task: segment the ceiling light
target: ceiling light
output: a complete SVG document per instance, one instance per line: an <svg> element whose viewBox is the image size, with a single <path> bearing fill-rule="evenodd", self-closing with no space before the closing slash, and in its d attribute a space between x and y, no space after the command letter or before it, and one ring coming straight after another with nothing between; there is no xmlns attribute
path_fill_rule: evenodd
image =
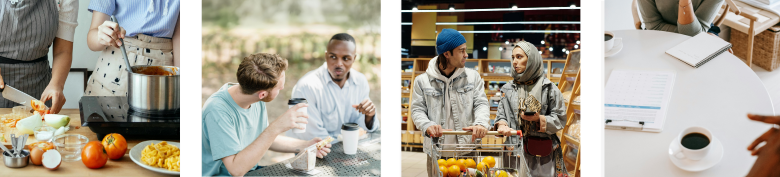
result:
<svg viewBox="0 0 780 177"><path fill-rule="evenodd" d="M553 51L553 47L550 47L549 50L550 51L552 52Z"/></svg>
<svg viewBox="0 0 780 177"><path fill-rule="evenodd" d="M478 9L456 9L451 11L458 12L476 12L497 11L521 11L542 10L577 10L582 8L580 7L530 7L526 8L500 8ZM432 9L416 10L416 8L411 9L413 10L401 10L402 13L419 12L452 12L448 9Z"/></svg>
<svg viewBox="0 0 780 177"><path fill-rule="evenodd" d="M579 45L574 45L574 48L577 49L578 49Z"/></svg>
<svg viewBox="0 0 780 177"><path fill-rule="evenodd" d="M502 51L504 49L501 47L499 47L499 51Z"/></svg>
<svg viewBox="0 0 780 177"><path fill-rule="evenodd" d="M545 43L545 41L542 40L541 43L543 46Z"/></svg>
<svg viewBox="0 0 780 177"><path fill-rule="evenodd" d="M486 51L487 49L487 47L483 47L483 51Z"/></svg>
<svg viewBox="0 0 780 177"><path fill-rule="evenodd" d="M518 8L516 3L510 3L510 7L513 9L517 9Z"/></svg>
<svg viewBox="0 0 780 177"><path fill-rule="evenodd" d="M450 4L449 6L449 10L452 11L456 10L455 9L455 8L454 4Z"/></svg>
<svg viewBox="0 0 780 177"><path fill-rule="evenodd" d="M507 41L504 43L508 45L509 43L509 41Z"/></svg>
<svg viewBox="0 0 780 177"><path fill-rule="evenodd" d="M578 40L577 39L576 44L580 44L580 41Z"/></svg>
<svg viewBox="0 0 780 177"><path fill-rule="evenodd" d="M539 51L539 54L543 54L543 52L541 51Z"/></svg>

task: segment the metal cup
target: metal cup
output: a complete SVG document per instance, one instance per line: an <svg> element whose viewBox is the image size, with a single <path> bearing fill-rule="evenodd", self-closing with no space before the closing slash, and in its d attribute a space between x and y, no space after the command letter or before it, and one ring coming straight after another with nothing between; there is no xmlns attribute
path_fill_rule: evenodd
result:
<svg viewBox="0 0 780 177"><path fill-rule="evenodd" d="M9 150L11 151L7 151L3 152L3 161L5 166L12 168L17 168L26 167L28 164L30 152L29 150L22 150L21 157L12 157L11 153L15 150Z"/></svg>

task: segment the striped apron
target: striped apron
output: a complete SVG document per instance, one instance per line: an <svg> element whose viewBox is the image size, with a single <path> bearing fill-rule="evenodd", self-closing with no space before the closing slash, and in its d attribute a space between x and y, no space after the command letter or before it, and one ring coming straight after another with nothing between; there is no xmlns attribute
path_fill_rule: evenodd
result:
<svg viewBox="0 0 780 177"><path fill-rule="evenodd" d="M101 54L96 63L95 69L88 82L84 95L87 96L127 96L127 79L128 75L123 57L119 48L108 46ZM142 34L138 34L137 36L124 38L124 43L130 65L134 66L138 65L173 66L172 39L160 38L149 36Z"/></svg>
<svg viewBox="0 0 780 177"><path fill-rule="evenodd" d="M17 2L13 4L7 0L0 0L0 72L6 85L16 88L36 98L40 98L42 94L52 77L47 55L56 35L58 29L59 17L55 1L49 0L28 0ZM0 107L5 108L9 108L20 105L0 97ZM47 105L51 107L51 101L47 101Z"/></svg>

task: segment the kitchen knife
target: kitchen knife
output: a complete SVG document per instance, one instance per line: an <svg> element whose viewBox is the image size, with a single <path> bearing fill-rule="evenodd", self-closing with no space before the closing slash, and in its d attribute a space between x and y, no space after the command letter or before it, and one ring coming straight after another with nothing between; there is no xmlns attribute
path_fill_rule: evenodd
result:
<svg viewBox="0 0 780 177"><path fill-rule="evenodd" d="M2 97L6 99L32 108L31 101L34 100L39 100L19 90L7 85L5 85L5 87L1 89L0 88L0 92L2 92Z"/></svg>

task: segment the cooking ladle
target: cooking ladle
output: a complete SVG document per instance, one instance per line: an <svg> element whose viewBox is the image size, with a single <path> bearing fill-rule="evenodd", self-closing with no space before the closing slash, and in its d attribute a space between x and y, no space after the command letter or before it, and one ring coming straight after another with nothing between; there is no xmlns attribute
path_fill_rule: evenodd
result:
<svg viewBox="0 0 780 177"><path fill-rule="evenodd" d="M123 40L123 38L119 38L119 39L122 44L122 45L118 47L121 49L122 55L124 59L124 61L127 67L125 68L127 69L129 73L133 73L126 51L125 46ZM115 16L112 16L111 18L112 22L114 22L118 24L117 20ZM121 27L113 30L117 30L121 32Z"/></svg>

